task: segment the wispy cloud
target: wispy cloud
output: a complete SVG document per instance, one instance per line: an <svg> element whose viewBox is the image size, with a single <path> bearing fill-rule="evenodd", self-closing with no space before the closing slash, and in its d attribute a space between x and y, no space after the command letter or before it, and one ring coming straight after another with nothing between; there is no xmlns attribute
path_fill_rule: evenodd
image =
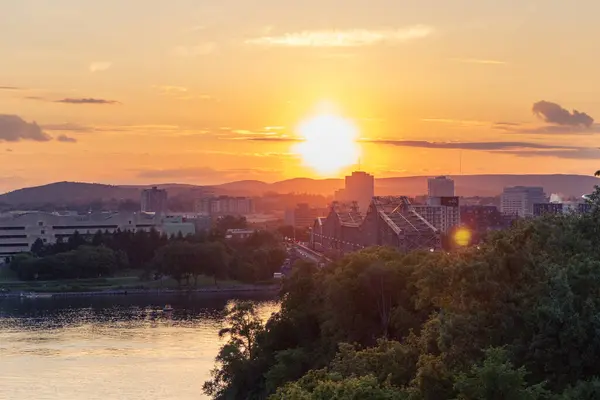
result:
<svg viewBox="0 0 600 400"><path fill-rule="evenodd" d="M463 126L483 126L491 124L487 121L471 120L453 119L447 118L427 118L422 120L423 122L438 123L443 124Z"/></svg>
<svg viewBox="0 0 600 400"><path fill-rule="evenodd" d="M246 137L242 139L247 140L254 141L273 142L300 142L304 141L300 138L289 137L281 136L259 136L257 137Z"/></svg>
<svg viewBox="0 0 600 400"><path fill-rule="evenodd" d="M181 45L174 48L173 51L173 55L180 57L192 57L208 55L212 53L216 50L217 45L213 42L208 42L200 44L189 46L185 46Z"/></svg>
<svg viewBox="0 0 600 400"><path fill-rule="evenodd" d="M66 98L62 99L53 101L58 103L75 104L89 104L108 105L119 104L119 102L114 100L101 99L95 98Z"/></svg>
<svg viewBox="0 0 600 400"><path fill-rule="evenodd" d="M70 137L66 135L62 134L63 135L59 135L56 139L57 141L65 143L76 143L77 141L77 139Z"/></svg>
<svg viewBox="0 0 600 400"><path fill-rule="evenodd" d="M257 168L252 169L250 168L230 169L218 170L208 167L180 167L182 168L159 169L138 171L137 175L139 178L156 180L171 179L183 180L196 182L209 183L217 183L236 180L247 179L249 175L279 175L280 171L276 170Z"/></svg>
<svg viewBox="0 0 600 400"><path fill-rule="evenodd" d="M12 86L0 86L0 90L12 90L10 91L17 90L22 90L23 88Z"/></svg>
<svg viewBox="0 0 600 400"><path fill-rule="evenodd" d="M556 145L527 142L441 142L401 140L366 140L365 142L377 144L430 149L470 150L477 151L486 151L503 154L509 154L521 157L550 157L568 159L600 159L600 150L592 148L562 145Z"/></svg>
<svg viewBox="0 0 600 400"><path fill-rule="evenodd" d="M96 130L93 127L89 126L72 123L63 123L61 124L43 124L42 128L49 131L60 131L81 132L92 132Z"/></svg>
<svg viewBox="0 0 600 400"><path fill-rule="evenodd" d="M524 142L439 142L412 140L366 140L366 142L404 147L413 147L435 149L454 149L491 151L502 150L533 149L556 149L569 150L578 149L578 147L554 145L550 145L538 143Z"/></svg>
<svg viewBox="0 0 600 400"><path fill-rule="evenodd" d="M390 30L369 30L365 29L343 30L309 31L304 31L292 33L288 33L278 36L264 36L247 40L246 43L254 45L269 46L300 47L352 47L367 46L385 43L400 43L429 36L435 31L432 27L424 25L417 25L403 28Z"/></svg>
<svg viewBox="0 0 600 400"><path fill-rule="evenodd" d="M106 61L100 61L98 62L92 62L89 66L89 71L93 73L107 70L112 67L112 62Z"/></svg>
<svg viewBox="0 0 600 400"><path fill-rule="evenodd" d="M462 63L474 64L495 65L507 65L508 63L509 62L498 60L489 59L485 59L465 58L466 59L459 58L455 58L454 61Z"/></svg>
<svg viewBox="0 0 600 400"><path fill-rule="evenodd" d="M188 88L180 86L162 85L154 85L153 88L166 95L187 93L188 92Z"/></svg>
<svg viewBox="0 0 600 400"><path fill-rule="evenodd" d="M166 85L154 85L153 88L158 91L162 95L171 97L175 99L182 100L215 100L214 97L208 94L200 93L201 94L192 93L187 87Z"/></svg>
<svg viewBox="0 0 600 400"><path fill-rule="evenodd" d="M600 133L600 124L594 124L588 127L557 125L543 125L535 124L513 123L494 123L492 126L493 129L501 131L507 134L522 134L545 135L590 135Z"/></svg>

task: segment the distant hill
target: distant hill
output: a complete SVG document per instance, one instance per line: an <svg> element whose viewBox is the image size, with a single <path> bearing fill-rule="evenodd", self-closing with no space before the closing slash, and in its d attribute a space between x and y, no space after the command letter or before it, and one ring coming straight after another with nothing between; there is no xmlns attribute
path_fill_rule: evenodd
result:
<svg viewBox="0 0 600 400"><path fill-rule="evenodd" d="M141 186L127 185L122 186L71 182L58 182L41 186L21 189L0 195L0 203L16 206L27 205L36 205L49 203L58 204L79 204L102 200L128 200L139 201L141 190L154 185ZM543 186L547 194L556 193L577 196L591 192L600 181L596 177L579 175L465 175L452 177L455 181L457 196L496 196L507 186ZM304 193L332 195L335 190L343 187L344 183L342 179L330 179L318 180L306 178L296 178L273 183L249 180L210 186L199 186L170 183L156 185L169 191L169 198L196 198L207 192L218 194L260 196L267 192L286 193ZM427 190L427 177L423 176L387 178L376 179L376 195L418 195L425 194Z"/></svg>

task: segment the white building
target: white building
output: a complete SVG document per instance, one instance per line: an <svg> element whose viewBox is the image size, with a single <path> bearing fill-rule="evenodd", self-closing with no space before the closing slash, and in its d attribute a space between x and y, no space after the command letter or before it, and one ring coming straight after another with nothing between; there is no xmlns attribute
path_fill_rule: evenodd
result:
<svg viewBox="0 0 600 400"><path fill-rule="evenodd" d="M455 192L454 181L446 176L440 176L428 179L428 197L451 197L455 196Z"/></svg>
<svg viewBox="0 0 600 400"><path fill-rule="evenodd" d="M225 234L225 238L229 240L243 240L248 238L258 231L257 230L251 229L228 229Z"/></svg>
<svg viewBox="0 0 600 400"><path fill-rule="evenodd" d="M501 196L501 210L502 214L523 217L534 216L534 204L547 203L547 197L542 187L531 187L517 186L515 187L506 187Z"/></svg>
<svg viewBox="0 0 600 400"><path fill-rule="evenodd" d="M180 232L184 235L196 233L196 221L180 216L168 216L162 217L154 213L130 213L108 212L81 214L71 213L51 213L31 211L0 214L0 258L5 258L20 253L29 251L36 240L40 239L45 243L50 244L55 243L59 240L66 240L76 232L82 235L93 235L99 231L105 232L149 230L154 229L169 236Z"/></svg>

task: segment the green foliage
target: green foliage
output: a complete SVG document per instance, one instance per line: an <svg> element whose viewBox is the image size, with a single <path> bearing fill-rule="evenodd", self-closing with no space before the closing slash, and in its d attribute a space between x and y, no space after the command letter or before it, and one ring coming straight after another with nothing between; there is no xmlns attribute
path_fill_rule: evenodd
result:
<svg viewBox="0 0 600 400"><path fill-rule="evenodd" d="M370 375L343 379L338 375L334 374L325 374L317 372L315 373L310 373L300 381L289 384L280 389L273 395L269 397L269 400L407 400L409 395L405 392L386 383L381 384L375 377Z"/></svg>
<svg viewBox="0 0 600 400"><path fill-rule="evenodd" d="M600 398L600 334L600 193L597 189L592 213L584 215L569 214L517 221L511 229L488 235L478 247L458 249L450 253L415 252L406 255L388 248L371 248L345 256L323 269L301 262L296 264L291 275L283 281L281 310L269 320L257 338L252 358L240 360L230 372L226 390L237 393L239 399L290 398L306 399L325 398L356 398L346 388L368 387L371 391L413 400L542 399L554 400Z"/></svg>
<svg viewBox="0 0 600 400"><path fill-rule="evenodd" d="M524 368L515 369L508 359L508 354L504 349L498 348L491 348L486 351L486 357L482 364L473 366L470 371L459 374L456 378L455 388L458 393L457 400L501 400L505 399L518 400L535 400L547 398L550 394L543 388L543 384L528 386L525 378L526 372Z"/></svg>
<svg viewBox="0 0 600 400"><path fill-rule="evenodd" d="M203 389L205 393L219 399L236 399L251 392L242 393L239 389L247 379L253 375L250 361L255 356L257 338L263 330L262 322L257 314L254 304L250 302L238 302L227 312L226 323L230 326L219 331L220 336L229 335L229 340L221 349L217 357L218 367L212 371L212 379L204 384ZM245 373L240 373L241 369Z"/></svg>
<svg viewBox="0 0 600 400"><path fill-rule="evenodd" d="M110 276L120 267L123 261L118 253L106 247L102 246L95 247L89 246L82 246L67 252L41 258L37 258L31 255L21 255L15 256L11 263L11 267L17 272L19 279L26 280L77 279Z"/></svg>
<svg viewBox="0 0 600 400"><path fill-rule="evenodd" d="M17 255L11 263L11 269L18 273L19 279L26 280L48 280L71 279L87 277L108 276L127 269L144 270L144 278L162 278L167 276L176 280L180 286L184 283L190 287L196 287L200 276L212 277L215 285L222 279L231 279L249 283L272 280L273 273L279 271L287 255L280 236L267 232L257 232L246 240L235 243L227 243L220 235L208 235L201 233L184 237L180 234L169 238L153 229L149 231L139 230L135 232L118 230L113 233L99 231L92 235L83 236L77 232L65 241L61 239L54 244L45 245L39 238L32 246L31 254ZM111 261L95 268L94 258L105 257L111 251ZM92 257L90 268L82 266L80 259L88 256ZM226 221L233 219L238 224L246 221L232 217L224 217ZM92 254L90 248L97 249Z"/></svg>

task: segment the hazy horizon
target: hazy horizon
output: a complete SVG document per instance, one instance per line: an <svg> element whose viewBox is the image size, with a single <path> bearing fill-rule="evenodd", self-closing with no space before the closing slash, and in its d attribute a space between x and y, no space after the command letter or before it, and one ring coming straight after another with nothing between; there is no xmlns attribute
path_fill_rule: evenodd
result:
<svg viewBox="0 0 600 400"><path fill-rule="evenodd" d="M208 184L249 179L271 182L298 177L320 178L341 177L356 166L379 177L426 175L553 173L590 175L597 170L599 126L593 118L600 114L597 46L591 38L600 36L600 28L593 19L600 11L600 2L581 0L575 8L564 2L497 2L486 0L376 2L329 0L287 5L272 0L215 2L182 0L175 5L158 0L105 1L43 0L1 1L4 56L0 89L0 192L57 181L105 182L136 185L162 181Z"/></svg>

